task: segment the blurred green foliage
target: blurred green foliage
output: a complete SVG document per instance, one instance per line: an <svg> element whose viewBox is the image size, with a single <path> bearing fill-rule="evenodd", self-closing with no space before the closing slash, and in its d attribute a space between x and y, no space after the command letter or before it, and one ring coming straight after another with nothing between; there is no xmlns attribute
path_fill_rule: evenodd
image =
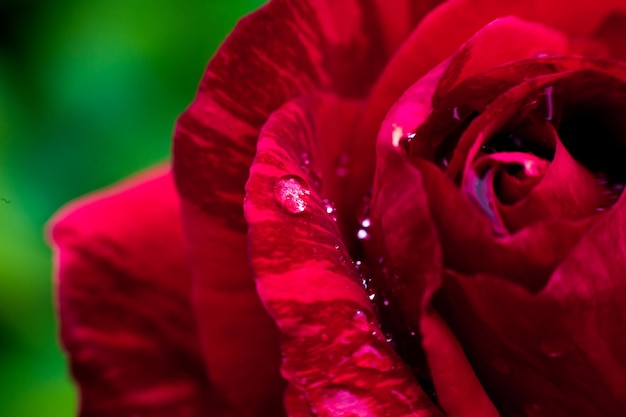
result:
<svg viewBox="0 0 626 417"><path fill-rule="evenodd" d="M51 254L43 240L43 228L47 219L64 203L87 192L100 188L167 157L175 119L193 99L196 87L208 60L240 16L261 5L263 0L103 0L52 2L41 0L0 0L0 223L2 236L0 246L0 417L73 416L76 412L76 394L66 371L66 363L57 342L51 279Z"/></svg>

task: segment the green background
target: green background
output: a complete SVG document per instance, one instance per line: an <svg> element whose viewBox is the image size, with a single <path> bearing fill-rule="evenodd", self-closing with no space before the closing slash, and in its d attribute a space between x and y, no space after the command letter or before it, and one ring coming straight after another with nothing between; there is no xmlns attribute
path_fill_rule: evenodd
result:
<svg viewBox="0 0 626 417"><path fill-rule="evenodd" d="M43 227L48 218L64 203L89 191L103 187L168 156L174 121L194 97L195 90L207 62L239 17L262 4L262 0L69 0L62 2L35 0L0 0L0 230L2 234L0 241L0 417L71 416L76 414L76 394L66 371L66 363L57 342L51 279L51 254L43 239Z"/></svg>

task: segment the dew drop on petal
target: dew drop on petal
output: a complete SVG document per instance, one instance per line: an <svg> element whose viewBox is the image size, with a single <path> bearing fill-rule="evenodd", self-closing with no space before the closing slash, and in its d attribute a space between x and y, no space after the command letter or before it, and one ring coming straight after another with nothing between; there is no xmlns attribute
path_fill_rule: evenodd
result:
<svg viewBox="0 0 626 417"><path fill-rule="evenodd" d="M298 214L304 212L308 206L311 192L309 187L305 180L300 177L293 175L285 175L277 180L274 186L274 196L276 201L281 208L293 214Z"/></svg>
<svg viewBox="0 0 626 417"><path fill-rule="evenodd" d="M336 209L333 203L328 199L323 199L322 201L324 205L325 210L327 214L332 214L336 212Z"/></svg>
<svg viewBox="0 0 626 417"><path fill-rule="evenodd" d="M366 240L370 238L370 236L369 232L365 229L359 229L357 233L357 238L361 240Z"/></svg>
<svg viewBox="0 0 626 417"><path fill-rule="evenodd" d="M405 152L408 156L412 154L412 142L413 142L416 135L415 133L410 133L400 139L397 146L401 147Z"/></svg>
<svg viewBox="0 0 626 417"><path fill-rule="evenodd" d="M337 220L337 210L334 204L331 200L325 198L322 201L323 206L326 213L331 216L332 220L336 222Z"/></svg>

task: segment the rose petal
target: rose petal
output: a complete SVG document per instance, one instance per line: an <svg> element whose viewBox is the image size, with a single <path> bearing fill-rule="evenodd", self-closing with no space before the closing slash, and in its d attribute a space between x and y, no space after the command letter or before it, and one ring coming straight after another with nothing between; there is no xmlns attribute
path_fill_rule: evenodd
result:
<svg viewBox="0 0 626 417"><path fill-rule="evenodd" d="M406 18L418 18L423 8L405 0L384 3L386 11L380 14L381 2L358 0L325 1L297 4L282 0L275 0L240 23L211 62L204 77L195 101L179 121L175 137L175 166L178 184L184 197L194 201L206 211L221 212L235 228L243 226L240 203L249 166L254 155L258 131L270 113L291 99L312 92L332 91L343 97L365 97L392 51L385 48L385 38L401 38L398 27L410 27L414 24L397 24L397 19L391 20L390 12L407 9L416 10L409 15L399 17L401 22Z"/></svg>
<svg viewBox="0 0 626 417"><path fill-rule="evenodd" d="M417 146L429 148L422 151L416 150L416 154L426 157L432 157L433 150L441 141L444 135L450 133L463 122L461 115L455 114L454 110L459 108L470 109L478 105L473 103L478 100L481 106L485 106L505 89L516 82L499 79L490 80L490 84L480 83L481 95L472 90L454 94L455 101L445 99L453 87L470 77L497 65L531 57L543 48L556 53L565 53L568 49L567 40L562 34L537 24L528 23L515 18L503 18L495 21L478 32L470 39L449 59L438 66L408 89L385 118L380 129L378 145L393 144L394 131L400 131L404 134L423 130L416 139ZM494 54L493 50L502 50L501 39L510 43L512 39L520 39L515 43L517 48L509 48L505 54ZM371 106L364 112L364 119L368 124L373 118ZM511 71L512 75L506 74L509 78L523 78L522 73ZM373 95L370 101L376 107L380 101ZM435 126L420 128L425 123Z"/></svg>
<svg viewBox="0 0 626 417"><path fill-rule="evenodd" d="M289 398L294 399L293 388L297 390L315 415L351 413L365 416L392 415L440 415L420 389L410 371L386 341L375 321L372 307L346 251L339 229L325 209L313 177L300 167L299 154L319 141L305 139L316 137L315 125L306 122L316 119L316 103L305 100L290 103L273 115L263 129L248 184L244 208L249 225L250 252L259 294L282 332L283 374L292 386ZM296 190L304 201L298 209L285 209L283 198L293 196ZM280 182L285 175L296 179L296 189L289 188L289 194L281 194Z"/></svg>
<svg viewBox="0 0 626 417"><path fill-rule="evenodd" d="M442 271L442 256L439 240L430 215L430 209L419 172L410 164L404 156L394 152L387 152L385 158L379 158L386 168L377 179L374 187L375 191L372 197L372 237L366 246L366 255L363 262L367 274L372 275L377 288L377 298L384 298L385 302L378 306L387 331L391 332L398 352L414 367L417 374L422 378L428 378L425 358L419 347L421 343L419 331L421 313L427 290L438 286Z"/></svg>
<svg viewBox="0 0 626 417"><path fill-rule="evenodd" d="M521 152L498 152L494 154L489 154L479 158L475 164L476 167L474 171L484 171L488 169L496 171L500 178L494 188L498 199L504 204L514 204L528 195L531 191L543 178L547 169L550 165L550 162L531 153ZM514 172L509 172L509 168L519 168ZM479 165L483 167L478 168Z"/></svg>
<svg viewBox="0 0 626 417"><path fill-rule="evenodd" d="M625 10L620 12L615 12L606 17L593 33L592 37L608 47L610 56L622 60L626 60L626 14Z"/></svg>
<svg viewBox="0 0 626 417"><path fill-rule="evenodd" d="M564 0L547 3L540 0L523 1L509 0L504 1L484 0L451 0L443 3L422 20L388 66L372 91L369 107L360 134L376 131L386 111L410 85L452 54L477 31L490 22L501 17L514 16L532 22L538 22L572 37L589 36L611 12L626 10L626 6L619 0L604 1L600 3L586 0L573 4ZM490 55L495 57L515 48L519 44L525 43L524 37L517 37L505 47L488 49L499 53ZM545 50L541 50L541 42L536 44L540 52L551 53L551 35L545 38ZM494 36L493 41L497 44L500 40ZM535 32L539 35L543 30L539 29ZM531 40L536 35L531 34Z"/></svg>
<svg viewBox="0 0 626 417"><path fill-rule="evenodd" d="M498 208L509 230L516 231L536 221L550 217L555 218L559 217L573 219L581 218L595 213L597 209L605 207L609 204L606 193L606 188L600 184L592 173L574 160L561 142L557 141L555 157L539 184L523 199L512 205L498 204Z"/></svg>
<svg viewBox="0 0 626 417"><path fill-rule="evenodd" d="M577 243L589 225L591 219L586 219L574 221L566 219L549 219L530 226L513 235L497 236L493 234L490 220L435 166L425 160L413 160L414 165L419 169L428 201L431 215L436 227L442 247L445 266L466 274L483 272L499 276L535 291L542 288L549 276Z"/></svg>
<svg viewBox="0 0 626 417"><path fill-rule="evenodd" d="M280 354L278 343L278 333L274 324L263 308L250 275L247 256L247 240L245 235L224 225L222 219L208 216L192 203L187 202L182 211L186 226L185 243L194 245L187 249L193 270L192 274L193 308L198 326L206 371L213 382L214 389L242 416L252 416L281 415L284 383L279 374Z"/></svg>
<svg viewBox="0 0 626 417"><path fill-rule="evenodd" d="M419 24L388 65L372 90L364 116L363 122L358 131L360 137L372 137L371 132L376 132L389 108L400 98L401 94L433 68L454 54L462 58L450 65L451 69L446 77L446 91L442 91L437 95L442 96L457 83L471 75L494 66L535 55L540 52L559 54L566 53L571 47L566 35L546 26L505 16L516 15L525 19L524 15L515 13L518 7L512 2L499 2L488 7L457 1L448 1L433 11ZM476 5L481 9L481 13L474 12Z"/></svg>
<svg viewBox="0 0 626 417"><path fill-rule="evenodd" d="M504 93L488 106L482 114L472 121L460 140L447 171L450 178L458 178L457 170L464 159L463 187L495 222L496 229L504 221L511 231L515 231L541 218L552 217L580 218L610 205L609 189L599 184L590 170L602 170L621 182L625 178L620 162L626 154L626 145L620 141L625 128L620 117L623 107L624 83L624 69L606 61L588 60L581 65L598 67L600 71L588 69L543 76L532 79L517 86ZM514 135L522 122L537 116L537 98L546 88L550 88L560 100L562 108L557 124L565 145L561 146L554 130L547 142L557 143L557 156L543 181L524 199L511 206L499 205L491 184L491 196L474 195L474 187L484 180L477 181L474 161L478 156L482 148L488 146L500 136ZM567 148L582 162L574 161ZM592 145L586 138L598 136ZM589 109L587 113L581 116L581 109ZM598 133L593 132L592 123ZM529 141L538 140L530 136ZM582 130L580 123L587 127Z"/></svg>
<svg viewBox="0 0 626 417"><path fill-rule="evenodd" d="M479 108L481 115L473 119L460 138L454 141L455 146L453 156L446 170L450 178L458 178L463 167L468 168L487 140L505 127L510 128L513 121L517 122L538 111L537 103L540 96L545 95L545 89L556 83L566 87L563 102L572 101L575 106L583 107L586 99L598 100L603 97L610 97L598 107L619 106L619 97L621 90L611 93L608 86L616 87L622 84L626 78L626 67L617 61L585 57L555 57L516 62L484 73L476 78L472 77L464 82L467 86L485 85L479 81L495 77L494 89L488 89L490 100L481 105L489 104L488 108ZM583 81L595 87L591 90L578 88L572 93L567 92L569 84L580 86ZM469 104L461 102L460 106L476 109L477 103ZM620 133L625 129L617 121L615 127ZM467 89L465 96L469 98L471 89ZM591 156L597 154L601 149L591 152ZM502 77L507 77L508 81L502 83ZM531 69L530 73L524 69ZM463 89L461 84L458 89Z"/></svg>
<svg viewBox="0 0 626 417"><path fill-rule="evenodd" d="M61 323L61 339L69 355L73 374L80 386L80 415L116 416L123 415L179 416L233 415L223 401L211 388L202 369L202 360L189 299L190 280L182 248L183 242L178 201L169 169L164 167L141 175L130 181L78 201L63 209L52 221L52 239L55 245L57 282Z"/></svg>
<svg viewBox="0 0 626 417"><path fill-rule="evenodd" d="M421 323L421 331L423 335L423 345L426 352L439 401L449 417L481 416L486 417L500 417L498 413L467 360L463 348L445 323L437 313L428 308L422 316Z"/></svg>
<svg viewBox="0 0 626 417"><path fill-rule="evenodd" d="M269 114L294 97L317 91L332 91L345 97L364 97L380 72L398 38L404 37L400 27L411 27L412 23L397 24L390 18L389 11L416 10L400 20L420 17L420 7L410 6L406 0L384 3L389 12L380 13L382 1L350 0L297 3L281 0L275 0L240 23L209 65L194 102L177 123L174 146L174 166L178 188L183 198L183 214L194 284L196 310L199 317L202 344L206 352L208 371L220 381L220 391L246 416L265 409L260 415L273 415L276 393L282 384L277 374L278 352L274 326L256 298L256 289L249 270L245 248L246 226L242 211L244 187L255 152L258 133ZM226 360L215 353L231 350L243 354L236 360ZM258 378L248 378L244 370L259 368ZM216 338L216 332L232 335L226 339ZM212 319L218 315L224 319L217 322ZM221 267L225 258L228 265Z"/></svg>
<svg viewBox="0 0 626 417"><path fill-rule="evenodd" d="M626 410L626 396L623 389L626 383L626 363L623 356L626 346L621 330L626 323L626 286L622 274L626 267L626 248L621 231L626 227L626 201L623 197L616 206L600 217L576 247L552 275L546 287L539 293L534 295L501 279L483 274L466 276L450 271L445 276L442 292L435 303L462 343L470 361L500 411L507 415L519 415L522 409L528 415L564 416L579 415L593 416L622 415ZM541 246L538 239L535 244Z"/></svg>

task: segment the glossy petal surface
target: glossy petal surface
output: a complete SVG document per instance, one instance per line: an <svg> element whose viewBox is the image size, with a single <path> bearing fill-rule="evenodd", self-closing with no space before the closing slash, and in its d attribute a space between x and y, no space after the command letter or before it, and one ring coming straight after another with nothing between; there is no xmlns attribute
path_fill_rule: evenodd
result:
<svg viewBox="0 0 626 417"><path fill-rule="evenodd" d="M315 186L315 179L300 167L299 156L303 151L311 152L319 142L315 126L306 122L316 119L316 102L297 101L289 104L274 114L263 130L247 187L245 210L249 224L250 254L260 296L280 329L284 357L282 371L291 386L290 405L297 397L306 402L313 415L328 416L349 412L364 416L393 415L401 416L440 415L417 384L411 372L395 353L382 334L367 296L360 284L360 279L348 255L337 226L324 208L319 188ZM273 193L275 183L286 175L297 176L311 194L305 210L298 213L286 212Z"/></svg>
<svg viewBox="0 0 626 417"><path fill-rule="evenodd" d="M260 304L248 265L245 240L246 227L242 210L244 187L255 152L259 130L270 114L292 98L314 92L331 92L343 97L360 98L365 97L392 51L429 7L406 1L385 2L362 0L299 2L276 0L240 22L209 65L194 102L178 122L174 145L174 162L177 184L182 196L184 222L190 256L196 307L202 342L208 362L208 371L220 383L219 390L247 416L255 415L255 410L266 410L264 415L276 413L277 399L283 384L277 373L279 356L275 326ZM214 354L224 350L223 343L229 343L232 350L243 353L235 362ZM247 378L244 370L255 368L260 365L259 378ZM237 334L226 339L219 339L214 336L225 331ZM337 141L346 151L349 141ZM212 318L218 315L224 318L218 324ZM225 258L228 267L218 267ZM253 344L258 350L247 350Z"/></svg>

